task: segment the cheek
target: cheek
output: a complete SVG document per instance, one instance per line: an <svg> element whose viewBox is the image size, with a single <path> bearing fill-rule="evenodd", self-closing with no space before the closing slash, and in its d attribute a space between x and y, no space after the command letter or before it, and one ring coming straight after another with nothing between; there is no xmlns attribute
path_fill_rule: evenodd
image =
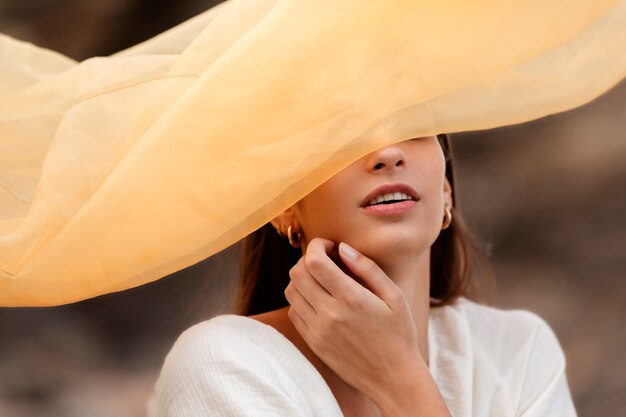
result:
<svg viewBox="0 0 626 417"><path fill-rule="evenodd" d="M426 237L431 245L434 242L440 233L444 215L444 203L445 205L444 190L445 166L441 167L435 163L428 172L424 174L428 176L425 188L423 188L424 195L423 204L423 215L421 222L424 228Z"/></svg>
<svg viewBox="0 0 626 417"><path fill-rule="evenodd" d="M428 206L426 223L427 223L426 229L428 230L427 235L428 240L430 244L434 243L441 231L441 227L443 222L443 198L440 191L439 194L434 194Z"/></svg>
<svg viewBox="0 0 626 417"><path fill-rule="evenodd" d="M301 226L307 239L310 240L315 237L322 237L333 240L340 237L335 232L347 229L346 228L345 220L351 218L345 203L345 199L342 199L340 195L336 195L324 189L320 189L313 192L298 203L296 213Z"/></svg>

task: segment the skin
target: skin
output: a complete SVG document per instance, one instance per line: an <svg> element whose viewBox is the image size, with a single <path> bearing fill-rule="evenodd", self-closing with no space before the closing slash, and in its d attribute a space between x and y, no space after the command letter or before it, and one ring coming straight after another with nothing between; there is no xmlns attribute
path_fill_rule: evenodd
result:
<svg viewBox="0 0 626 417"><path fill-rule="evenodd" d="M423 416L450 416L449 412L428 370L427 328L429 311L430 248L440 232L445 207L452 206L451 188L445 177L445 158L436 136L413 139L385 147L362 158L343 170L272 221L275 228L286 230L288 224L302 234L302 257L290 272L291 281L284 293L291 306L258 318L271 323L292 340L318 368L331 387L346 415ZM361 207L364 198L373 190L383 184L402 182L414 187L420 200L406 212L390 216L374 216ZM356 400L359 396L370 401L369 405Z"/></svg>

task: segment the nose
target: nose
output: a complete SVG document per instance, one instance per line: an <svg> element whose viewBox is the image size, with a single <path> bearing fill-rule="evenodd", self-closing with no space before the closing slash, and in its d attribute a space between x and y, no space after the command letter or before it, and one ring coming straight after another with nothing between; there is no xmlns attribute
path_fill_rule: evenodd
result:
<svg viewBox="0 0 626 417"><path fill-rule="evenodd" d="M396 145L391 145L380 149L370 154L367 158L367 168L369 172L383 172L392 171L396 169L404 167L406 163L406 157L404 152L400 146Z"/></svg>

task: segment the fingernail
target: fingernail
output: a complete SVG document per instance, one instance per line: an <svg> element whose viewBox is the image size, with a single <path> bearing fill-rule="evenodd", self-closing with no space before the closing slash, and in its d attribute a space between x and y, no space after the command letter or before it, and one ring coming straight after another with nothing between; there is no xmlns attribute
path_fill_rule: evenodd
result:
<svg viewBox="0 0 626 417"><path fill-rule="evenodd" d="M358 252L346 243L345 242L341 242L339 246L339 251L345 256L349 259L354 259L358 256Z"/></svg>

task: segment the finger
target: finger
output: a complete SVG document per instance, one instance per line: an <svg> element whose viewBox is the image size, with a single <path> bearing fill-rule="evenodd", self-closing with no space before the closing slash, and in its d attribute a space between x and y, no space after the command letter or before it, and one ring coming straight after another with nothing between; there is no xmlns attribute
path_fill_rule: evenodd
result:
<svg viewBox="0 0 626 417"><path fill-rule="evenodd" d="M393 282L375 262L344 242L339 243L339 253L342 260L351 272L361 279L370 291L387 303L388 306L395 307L402 292L400 288Z"/></svg>
<svg viewBox="0 0 626 417"><path fill-rule="evenodd" d="M304 258L303 256L289 272L292 286L293 285L312 307L316 311L322 306L329 301L332 296L327 291L306 268L304 264Z"/></svg>
<svg viewBox="0 0 626 417"><path fill-rule="evenodd" d="M299 317L306 323L313 323L316 316L316 312L314 308L293 284L294 283L290 283L285 290L285 296L291 307L293 309L297 312Z"/></svg>
<svg viewBox="0 0 626 417"><path fill-rule="evenodd" d="M335 247L335 243L331 240L318 237L312 239L309 243L309 245L312 243L318 247L322 247L324 252L328 253Z"/></svg>
<svg viewBox="0 0 626 417"><path fill-rule="evenodd" d="M293 307L289 307L288 312L287 310L288 317L291 321L298 332L308 344L310 339L310 331L308 326L301 316L297 313Z"/></svg>
<svg viewBox="0 0 626 417"><path fill-rule="evenodd" d="M355 281L346 275L334 261L328 256L328 252L334 247L334 243L325 239L315 238L308 244L306 253L304 257L304 265L309 272L330 295L338 299L344 299L346 295L352 295L361 293L364 288Z"/></svg>

